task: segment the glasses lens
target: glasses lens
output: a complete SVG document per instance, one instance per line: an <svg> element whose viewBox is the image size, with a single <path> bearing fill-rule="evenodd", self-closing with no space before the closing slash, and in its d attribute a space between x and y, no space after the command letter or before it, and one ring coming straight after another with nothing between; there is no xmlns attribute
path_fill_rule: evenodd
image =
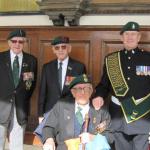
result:
<svg viewBox="0 0 150 150"><path fill-rule="evenodd" d="M65 50L67 46L66 45L62 45L61 48L63 50Z"/></svg>
<svg viewBox="0 0 150 150"><path fill-rule="evenodd" d="M55 46L55 50L59 50L59 46Z"/></svg>
<svg viewBox="0 0 150 150"><path fill-rule="evenodd" d="M67 45L63 45L59 46L55 46L55 50L59 50L60 49L65 50L67 47Z"/></svg>
<svg viewBox="0 0 150 150"><path fill-rule="evenodd" d="M25 42L23 41L18 41L19 44L23 44Z"/></svg>
<svg viewBox="0 0 150 150"><path fill-rule="evenodd" d="M92 89L89 87L85 87L84 90L84 92L88 92Z"/></svg>
<svg viewBox="0 0 150 150"><path fill-rule="evenodd" d="M76 92L81 93L83 91L86 93L90 92L91 88L89 87L85 87L83 88L73 88Z"/></svg>
<svg viewBox="0 0 150 150"><path fill-rule="evenodd" d="M22 44L25 42L21 40L16 41L18 40L11 40L12 43L15 44L17 43Z"/></svg>

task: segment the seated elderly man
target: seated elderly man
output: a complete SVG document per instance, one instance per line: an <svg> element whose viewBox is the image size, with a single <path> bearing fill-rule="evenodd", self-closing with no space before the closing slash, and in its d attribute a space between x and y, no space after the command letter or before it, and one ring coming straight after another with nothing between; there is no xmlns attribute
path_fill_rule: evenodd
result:
<svg viewBox="0 0 150 150"><path fill-rule="evenodd" d="M74 99L73 98L70 100L62 99L59 101L57 103L50 112L47 118L42 131L42 135L43 149L46 150L65 150L69 149L73 150L75 149L79 150L79 147L84 147L84 149L92 150L92 143L94 143L94 149L97 150L102 150L101 146L104 146L105 150L109 150L110 148L108 143L106 142L112 142L112 140L109 128L110 124L110 117L107 111L104 107L97 111L90 104L90 98L92 94L93 90L92 84L88 78L85 74L79 76L74 78L71 82L69 87L70 87L72 95L73 95ZM67 148L66 144L69 145L68 142L69 140L70 144L74 148ZM72 141L78 141L74 146L72 145ZM94 142L98 143L96 144L96 146Z"/></svg>

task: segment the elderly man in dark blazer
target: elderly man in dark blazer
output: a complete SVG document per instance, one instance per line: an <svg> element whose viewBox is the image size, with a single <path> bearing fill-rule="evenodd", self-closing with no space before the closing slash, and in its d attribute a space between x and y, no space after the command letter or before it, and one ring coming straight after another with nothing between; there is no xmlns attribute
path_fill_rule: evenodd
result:
<svg viewBox="0 0 150 150"><path fill-rule="evenodd" d="M27 121L29 110L30 98L32 94L35 87L36 76L37 72L37 59L33 56L24 52L23 53L24 44L26 40L26 32L20 29L18 29L11 32L8 37L8 44L10 48L8 51L2 52L0 54L0 109L0 150L4 149L5 141L8 132L10 150L23 150L23 142L24 132Z"/></svg>
<svg viewBox="0 0 150 150"><path fill-rule="evenodd" d="M71 46L69 42L69 38L68 37L60 36L55 38L54 38L51 43L53 52L56 56L57 58L44 65L42 71L40 88L39 95L39 121L40 123L43 118L43 114L44 114L51 110L51 109L56 103L58 99L63 98L67 96L70 96L71 94L69 89L68 86L70 82L73 78L75 76L82 74L86 72L85 65L80 62L69 57L69 53L71 52Z"/></svg>
<svg viewBox="0 0 150 150"><path fill-rule="evenodd" d="M43 148L49 150L55 150L55 148L58 150L67 150L67 145L66 147L65 141L70 139L80 141L78 142L84 143L84 144L89 142L90 141L94 140L95 136L95 134L99 133L99 132L104 134L109 142L112 142L112 137L109 131L110 122L110 118L109 113L108 113L106 108L102 108L98 111L95 110L90 104L90 98L93 91L92 85L91 85L90 81L85 74L84 74L74 78L74 79L69 86L73 95L74 98L69 98L69 102L64 99L63 99L56 104L51 110L47 118L43 129L42 136L42 140L44 144ZM107 143L106 150L110 149L107 142L105 143ZM101 140L97 142L103 145ZM57 147L55 146L55 142L57 143ZM101 150L100 147L97 145L99 148L98 150ZM75 144L74 147L75 149Z"/></svg>

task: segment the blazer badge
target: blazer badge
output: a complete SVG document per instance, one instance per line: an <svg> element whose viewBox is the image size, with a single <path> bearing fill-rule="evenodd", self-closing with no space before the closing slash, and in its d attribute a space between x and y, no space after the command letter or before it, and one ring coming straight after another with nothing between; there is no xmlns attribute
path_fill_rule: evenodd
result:
<svg viewBox="0 0 150 150"><path fill-rule="evenodd" d="M23 81L24 81L26 86L26 90L30 90L31 86L32 86L32 82L34 79L34 73L32 72L24 72L23 75Z"/></svg>
<svg viewBox="0 0 150 150"><path fill-rule="evenodd" d="M66 86L70 85L71 81L76 77L70 76L66 76L65 85L68 85Z"/></svg>

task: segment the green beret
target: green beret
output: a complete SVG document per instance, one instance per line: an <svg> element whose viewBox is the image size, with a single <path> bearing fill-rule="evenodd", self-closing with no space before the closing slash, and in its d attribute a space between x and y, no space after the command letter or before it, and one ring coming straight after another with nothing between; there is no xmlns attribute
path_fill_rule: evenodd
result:
<svg viewBox="0 0 150 150"><path fill-rule="evenodd" d="M91 83L90 79L89 78L86 74L82 74L82 75L75 77L71 82L69 86L70 89L76 85L77 84L87 83Z"/></svg>
<svg viewBox="0 0 150 150"><path fill-rule="evenodd" d="M124 25L120 32L121 36L125 31L139 31L140 29L140 27L138 23L136 22L128 22L128 23Z"/></svg>
<svg viewBox="0 0 150 150"><path fill-rule="evenodd" d="M69 43L69 37L59 36L60 37L56 37L52 40L51 45L55 45L65 43Z"/></svg>
<svg viewBox="0 0 150 150"><path fill-rule="evenodd" d="M14 37L26 37L26 34L24 30L20 29L15 29L17 30L13 30L12 33L11 31L7 38L7 40L9 40L13 38Z"/></svg>

